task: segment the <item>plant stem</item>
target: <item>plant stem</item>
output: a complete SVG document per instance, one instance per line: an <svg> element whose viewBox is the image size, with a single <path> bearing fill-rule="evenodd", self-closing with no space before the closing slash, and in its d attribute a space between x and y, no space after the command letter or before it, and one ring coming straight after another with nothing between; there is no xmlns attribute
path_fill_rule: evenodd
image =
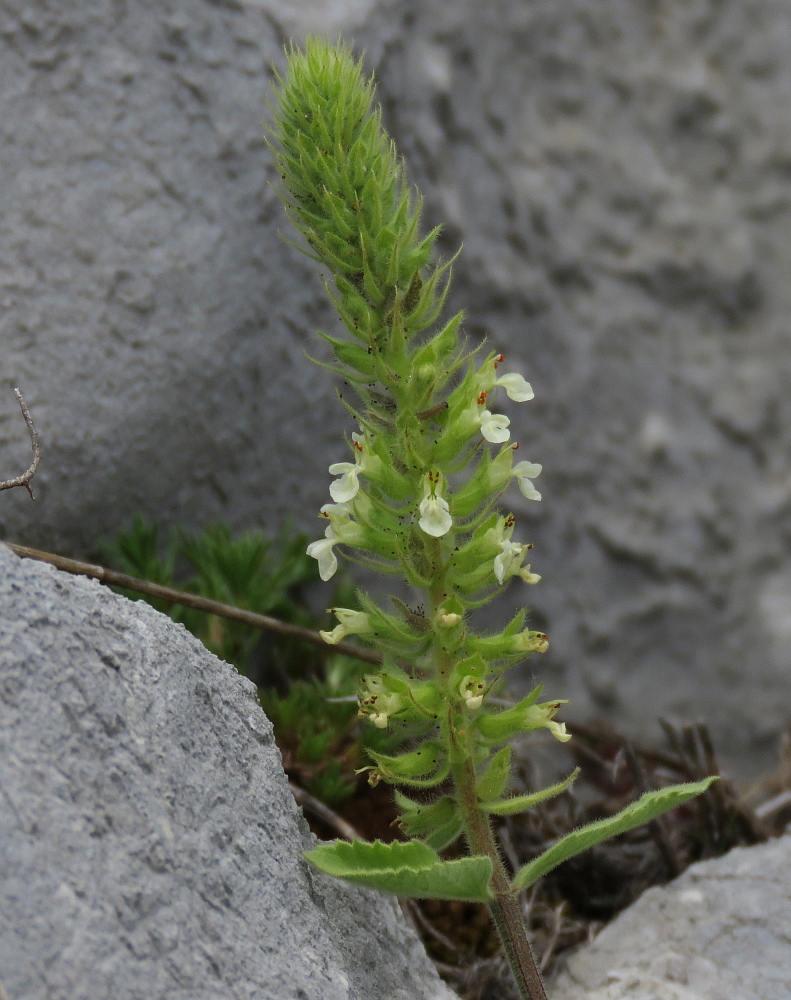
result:
<svg viewBox="0 0 791 1000"><path fill-rule="evenodd" d="M472 748L463 745L466 741L462 733L451 731L452 753L459 762L451 768L468 845L472 856L488 856L492 862L492 888L495 898L488 906L520 995L520 1000L547 1000L543 984L527 938L526 927L517 896L512 890L498 850L489 818L478 806L476 787L476 774L471 755ZM429 551L434 567L433 579L429 597L432 614L438 609L444 597L444 563L439 539L431 538ZM446 681L451 669L451 658L438 650L437 663L439 680Z"/></svg>
<svg viewBox="0 0 791 1000"><path fill-rule="evenodd" d="M476 776L472 761L468 758L454 769L453 774L465 827L465 832L471 854L488 856L492 861L492 887L495 898L488 906L522 1000L547 1000L543 984L528 941L525 924L517 896L512 891L498 851L489 819L478 807L476 793Z"/></svg>

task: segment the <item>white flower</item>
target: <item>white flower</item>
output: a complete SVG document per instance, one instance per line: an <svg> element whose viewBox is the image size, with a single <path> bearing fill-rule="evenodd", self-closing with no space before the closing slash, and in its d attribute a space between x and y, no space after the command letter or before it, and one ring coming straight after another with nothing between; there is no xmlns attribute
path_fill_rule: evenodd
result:
<svg viewBox="0 0 791 1000"><path fill-rule="evenodd" d="M329 488L332 499L338 503L346 503L355 497L359 489L359 464L344 462L332 464L329 468L330 474L342 477L331 483Z"/></svg>
<svg viewBox="0 0 791 1000"><path fill-rule="evenodd" d="M387 728L388 722L390 716L403 710L407 705L404 696L390 691L381 675L368 675L363 678L362 689L358 697L359 703L358 715L369 719L375 727L382 729Z"/></svg>
<svg viewBox="0 0 791 1000"><path fill-rule="evenodd" d="M323 581L329 580L337 570L337 559L332 550L335 544L344 544L358 547L365 544L366 536L364 528L354 520L352 506L346 502L335 504L324 504L320 510L320 515L330 522L325 529L325 538L312 543L307 547L306 554L318 560L320 576ZM360 503L358 497L356 504Z"/></svg>
<svg viewBox="0 0 791 1000"><path fill-rule="evenodd" d="M467 675L463 679L460 685L460 693L465 702L467 707L471 710L476 710L481 707L485 690L485 685L482 680L471 675Z"/></svg>
<svg viewBox="0 0 791 1000"><path fill-rule="evenodd" d="M534 398L534 392L530 384L519 373L509 373L498 378L493 385L498 386L502 386L505 390L509 398L517 402L527 401Z"/></svg>
<svg viewBox="0 0 791 1000"><path fill-rule="evenodd" d="M324 504L320 509L320 516L329 520L333 524L348 520L352 512L352 508L347 502L336 504Z"/></svg>
<svg viewBox="0 0 791 1000"><path fill-rule="evenodd" d="M421 529L430 536L439 538L445 535L452 526L452 518L449 511L449 505L438 492L441 480L441 476L438 470L429 470L424 479L424 498L419 505L420 517L418 523Z"/></svg>
<svg viewBox="0 0 791 1000"><path fill-rule="evenodd" d="M491 443L503 443L509 440L510 432L508 429L510 422L509 418L501 414L492 414L487 408L480 413L480 425L482 436Z"/></svg>
<svg viewBox="0 0 791 1000"><path fill-rule="evenodd" d="M526 544L514 543L505 538L501 543L501 551L494 559L494 573L500 585L509 577L518 573L527 548Z"/></svg>
<svg viewBox="0 0 791 1000"><path fill-rule="evenodd" d="M350 634L364 634L371 631L371 627L367 613L343 608L333 608L329 611L336 616L340 623L331 631L320 631L320 635L325 642L331 644L336 644Z"/></svg>
<svg viewBox="0 0 791 1000"><path fill-rule="evenodd" d="M542 472L542 465L525 461L520 461L511 471L511 476L519 479L519 487L522 493L526 498L539 501L541 500L541 495L535 488L531 480L537 477Z"/></svg>
<svg viewBox="0 0 791 1000"><path fill-rule="evenodd" d="M566 730L566 724L553 721L549 721L546 726L554 737L561 742L568 742L572 737Z"/></svg>
<svg viewBox="0 0 791 1000"><path fill-rule="evenodd" d="M499 583L503 584L506 580L514 576L519 576L526 584L537 584L541 578L538 574L532 572L529 564L523 567L522 562L526 553L533 546L520 543L515 543L505 538L500 541L501 552L494 558L493 567L494 574Z"/></svg>
<svg viewBox="0 0 791 1000"><path fill-rule="evenodd" d="M381 464L381 460L376 456L366 451L364 435L353 432L351 436L355 459L354 463L347 462L335 463L329 467L329 472L333 475L342 477L330 485L330 493L335 503L345 503L353 499L358 493L360 486L358 475L374 472Z"/></svg>
<svg viewBox="0 0 791 1000"><path fill-rule="evenodd" d="M338 567L337 559L333 551L333 547L339 541L334 532L332 524L328 524L325 533L325 538L311 543L307 548L306 553L317 560L321 579L326 582L334 575Z"/></svg>
<svg viewBox="0 0 791 1000"><path fill-rule="evenodd" d="M420 502L419 509L421 516L418 523L421 529L427 534L434 537L442 537L449 531L452 525L452 520L447 502L441 496L431 493Z"/></svg>

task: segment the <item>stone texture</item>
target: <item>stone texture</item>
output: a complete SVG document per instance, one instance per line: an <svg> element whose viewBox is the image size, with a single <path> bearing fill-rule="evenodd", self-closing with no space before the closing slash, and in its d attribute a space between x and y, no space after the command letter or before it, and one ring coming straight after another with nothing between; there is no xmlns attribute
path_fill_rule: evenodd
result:
<svg viewBox="0 0 791 1000"><path fill-rule="evenodd" d="M791 911L791 836L755 847L737 849L720 858L697 864L668 886L652 888L599 935L594 944L571 957L566 971L547 989L552 1000L791 1000L791 944L788 933Z"/></svg>
<svg viewBox="0 0 791 1000"><path fill-rule="evenodd" d="M474 340L487 333L536 387L536 401L511 413L525 457L544 463L541 505L509 497L536 547L533 563L544 582L529 592L535 623L551 632L552 650L536 669L582 718L592 713L658 739L655 715L706 716L724 760L742 776L771 764L778 734L788 722L791 608L791 398L783 390L791 375L791 187L791 120L786 112L791 81L791 23L781 0L707 0L655 5L579 0L452 2L445 0L137 0L6 0L0 13L0 343L0 470L14 475L28 464L27 440L10 389L20 383L40 424L45 455L36 506L19 490L0 504L0 537L88 553L97 535L113 533L137 510L191 525L222 516L234 526L278 527L289 513L308 530L326 495L328 462L344 459L341 431L348 431L327 372L305 365L303 352L322 353L310 331L336 325L311 266L276 238L284 222L269 183L276 178L260 134L273 63L282 65L281 43L313 30L354 36L377 74L386 121L426 199L427 223L445 222L444 252L463 244L451 306L467 308L467 331Z"/></svg>
<svg viewBox="0 0 791 1000"><path fill-rule="evenodd" d="M394 899L329 879L308 866L301 856L315 841L289 792L270 724L259 707L253 685L209 653L194 637L149 607L117 596L99 585L17 557L0 544L0 980L10 1000L243 1000L450 1000L454 995L439 980L415 934L406 926Z"/></svg>

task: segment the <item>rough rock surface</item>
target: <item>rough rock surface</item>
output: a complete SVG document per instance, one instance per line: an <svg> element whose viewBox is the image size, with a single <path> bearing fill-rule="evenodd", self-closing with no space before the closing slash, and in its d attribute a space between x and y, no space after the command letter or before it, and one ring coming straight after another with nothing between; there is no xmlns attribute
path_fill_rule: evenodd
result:
<svg viewBox="0 0 791 1000"><path fill-rule="evenodd" d="M85 553L99 534L115 532L136 510L192 525L222 516L233 525L278 527L287 513L308 529L326 495L328 462L342 460L344 422L329 374L304 363L304 352L321 353L310 331L335 324L311 265L276 238L283 223L261 130L273 62L282 66L281 44L311 30L357 38L379 80L386 121L426 198L427 223L446 223L445 253L464 241L451 305L467 307L470 337L487 334L534 383L537 401L511 413L526 458L544 463L542 505L509 497L536 547L533 564L545 581L528 595L553 644L540 669L580 716L595 713L644 733L658 714L708 717L719 751L736 771L753 771L771 762L777 735L788 722L791 608L791 397L783 390L791 375L791 117L791 22L780 0L695 0L682 4L576 0L467 0L137 0L6 0L0 12L0 344L0 470L15 475L27 462L27 441L10 389L20 383L40 425L45 454L36 506L19 490L0 504L0 537Z"/></svg>
<svg viewBox="0 0 791 1000"><path fill-rule="evenodd" d="M652 888L601 933L592 946L577 953L556 982L548 990L551 1000L791 1000L791 944L788 931L791 917L791 835L756 847L737 849L725 856L693 866L669 886Z"/></svg>
<svg viewBox="0 0 791 1000"><path fill-rule="evenodd" d="M453 994L443 985L393 899L332 880L310 868L301 853L315 842L290 794L270 725L260 708L252 685L206 651L194 637L146 605L133 603L95 584L16 557L0 544L0 980L10 1000L243 1000L451 1000Z"/></svg>

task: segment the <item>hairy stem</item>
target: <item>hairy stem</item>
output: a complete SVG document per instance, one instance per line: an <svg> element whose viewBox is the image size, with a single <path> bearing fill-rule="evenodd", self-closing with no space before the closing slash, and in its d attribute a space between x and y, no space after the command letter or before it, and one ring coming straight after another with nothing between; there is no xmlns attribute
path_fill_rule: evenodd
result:
<svg viewBox="0 0 791 1000"><path fill-rule="evenodd" d="M475 768L471 758L471 748L457 746L452 749L459 762L451 769L470 853L474 856L488 856L492 862L492 887L495 898L488 906L522 1000L547 1000L542 981L528 941L527 934L517 895L512 892L496 843L489 818L478 806ZM444 597L443 587L445 567L439 539L431 539L434 575L429 595L432 614L436 611ZM440 653L437 664L439 677L446 679L451 668L450 657ZM461 733L451 734L451 740L465 740Z"/></svg>
<svg viewBox="0 0 791 1000"><path fill-rule="evenodd" d="M472 855L487 856L492 860L492 887L495 898L488 906L522 1000L547 1000L543 984L528 941L525 924L517 896L510 888L506 872L500 857L488 817L478 808L476 793L476 776L472 761L468 759L453 768L453 775L465 828L465 834Z"/></svg>

